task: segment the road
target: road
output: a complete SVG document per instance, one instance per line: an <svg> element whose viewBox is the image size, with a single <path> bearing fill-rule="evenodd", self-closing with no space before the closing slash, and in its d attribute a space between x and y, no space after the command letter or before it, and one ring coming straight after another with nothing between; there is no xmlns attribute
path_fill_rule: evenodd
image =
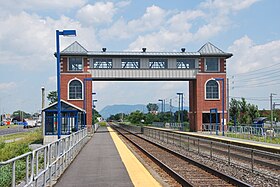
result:
<svg viewBox="0 0 280 187"><path fill-rule="evenodd" d="M26 132L34 130L34 128L24 129L23 126L19 125L21 126L15 126L10 128L0 129L0 136L5 135L17 133L24 132Z"/></svg>

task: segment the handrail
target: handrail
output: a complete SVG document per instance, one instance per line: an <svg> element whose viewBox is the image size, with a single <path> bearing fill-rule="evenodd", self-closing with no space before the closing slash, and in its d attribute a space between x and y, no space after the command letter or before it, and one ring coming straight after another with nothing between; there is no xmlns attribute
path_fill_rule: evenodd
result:
<svg viewBox="0 0 280 187"><path fill-rule="evenodd" d="M0 162L0 166L3 167L3 166L12 167L12 178L11 185L12 187L16 186L17 179L16 172L16 165L20 162L24 162L25 166L25 175L24 186L46 186L48 182L50 186L53 185L54 182L63 172L70 164L85 144L86 143L85 139L87 136L87 129L83 129L74 133L55 141L34 150L6 161ZM26 159L23 161L24 157ZM12 166L9 165L12 164Z"/></svg>

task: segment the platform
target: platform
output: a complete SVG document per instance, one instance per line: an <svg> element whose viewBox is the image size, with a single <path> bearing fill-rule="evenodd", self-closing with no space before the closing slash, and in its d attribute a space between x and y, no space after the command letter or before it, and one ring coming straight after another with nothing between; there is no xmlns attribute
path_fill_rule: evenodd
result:
<svg viewBox="0 0 280 187"><path fill-rule="evenodd" d="M146 169L135 157L128 149L112 129L105 127L100 127L91 139L85 146L74 161L60 178L55 186L59 187L70 186L112 186L116 187L120 186L124 187L137 186L160 186L158 182L154 179Z"/></svg>
<svg viewBox="0 0 280 187"><path fill-rule="evenodd" d="M250 148L254 148L260 150L276 153L280 153L280 145L278 144L274 144L262 142L255 141L251 140L236 138L219 135L211 134L207 134L199 132L185 132L179 131L172 129L161 128L155 127L144 127L146 128L150 128L157 129L165 131L170 131L182 134L185 134L189 136L200 138L227 143L234 145L236 145Z"/></svg>

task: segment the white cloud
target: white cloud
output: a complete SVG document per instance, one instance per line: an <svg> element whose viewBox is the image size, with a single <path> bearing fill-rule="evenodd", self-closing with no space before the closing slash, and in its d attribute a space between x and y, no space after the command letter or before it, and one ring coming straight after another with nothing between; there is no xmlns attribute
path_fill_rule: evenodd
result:
<svg viewBox="0 0 280 187"><path fill-rule="evenodd" d="M222 0L208 0L206 1L201 3L200 6L200 7L211 10L217 11L223 14L228 14L232 12L235 12L240 10L245 9L249 7L258 1L260 0L232 0L228 1Z"/></svg>
<svg viewBox="0 0 280 187"><path fill-rule="evenodd" d="M13 89L17 86L15 82L10 82L6 83L0 83L0 90L3 91L9 90Z"/></svg>
<svg viewBox="0 0 280 187"><path fill-rule="evenodd" d="M228 65L229 65L230 74L244 73L272 65L278 63L279 63L280 55L279 50L280 52L280 40L277 40L273 41L263 44L258 45L253 42L248 36L245 36L235 41L234 42L228 49L228 51L232 52L233 56L229 61Z"/></svg>
<svg viewBox="0 0 280 187"><path fill-rule="evenodd" d="M56 59L53 55L55 48L55 30L60 28L67 29L77 29L77 37L73 38L65 37L60 37L60 41L61 49L63 49L75 40L79 40L81 44L87 47L92 47L94 46L100 48L99 43L95 37L95 30L91 28L85 28L81 26L79 22L73 20L65 16L61 16L57 21L49 17L45 18L41 17L35 14L29 14L26 12L20 12L22 13L11 15L8 17L0 17L0 23L1 27L10 29L0 29L0 64L16 64L28 71L33 70L42 69L42 67L50 67L50 63Z"/></svg>
<svg viewBox="0 0 280 187"><path fill-rule="evenodd" d="M157 6L153 5L151 6L146 8L146 10L142 17L138 19L134 19L129 21L125 21L122 17L115 22L112 26L106 29L102 29L100 32L99 36L103 36L101 37L106 40L115 39L125 39L130 38L144 32L156 30L160 29L161 25L163 25L165 21L165 18L168 12L165 10Z"/></svg>
<svg viewBox="0 0 280 187"><path fill-rule="evenodd" d="M117 10L113 2L96 2L94 5L88 4L80 9L77 13L77 17L83 24L88 25L92 25L98 23L96 24L108 23L112 22L112 19Z"/></svg>
<svg viewBox="0 0 280 187"><path fill-rule="evenodd" d="M121 8L125 7L129 5L130 5L131 1L132 0L122 0L124 1L120 1L116 3L116 7Z"/></svg>
<svg viewBox="0 0 280 187"><path fill-rule="evenodd" d="M66 12L69 10L74 8L78 8L84 5L86 0L60 0L56 1L44 0L23 0L25 1L19 0L11 0L5 1L7 0L2 0L0 9L3 14L3 12L7 13L11 13L11 12L15 13L23 11L37 11L46 10L51 11L49 10Z"/></svg>

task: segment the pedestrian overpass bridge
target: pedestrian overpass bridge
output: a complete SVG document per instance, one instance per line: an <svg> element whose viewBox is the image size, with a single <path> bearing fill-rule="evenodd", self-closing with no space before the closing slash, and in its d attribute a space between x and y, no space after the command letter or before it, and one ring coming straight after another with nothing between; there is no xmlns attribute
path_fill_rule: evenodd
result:
<svg viewBox="0 0 280 187"><path fill-rule="evenodd" d="M164 80L168 81L181 80L195 80L197 74L201 68L201 58L205 57L222 58L229 58L233 54L224 52L210 43L205 44L203 47L196 52L186 52L184 47L180 52L148 52L146 48L142 48L142 51L125 51L121 52L109 51L105 48L100 51L89 51L87 50L77 42L75 42L61 52L61 56L71 56L80 57L85 56L87 57L86 65L86 70L91 73L93 80L108 80L112 81L127 80L137 80L141 81L150 80ZM67 67L70 72L76 71L77 72L81 71L84 64L78 64L77 62L73 62ZM212 65L208 65L209 68Z"/></svg>
<svg viewBox="0 0 280 187"><path fill-rule="evenodd" d="M201 131L203 123L209 123L210 113L210 108L217 108L219 121L227 121L227 115L221 115L227 112L223 104L227 102L221 98L226 98L226 93L221 90L226 90L226 73L227 69L226 64L227 59L233 55L223 51L209 42L204 45L196 52L187 52L184 47L180 51L174 52L154 52L144 48L138 51L110 51L105 48L99 51L89 51L76 41L60 52L61 69L61 99L84 110L86 114L81 119L90 129L92 121L92 87L92 82L97 81L189 81L189 98L189 109L190 127L192 131ZM223 80L221 83L217 80ZM175 94L178 91L174 90Z"/></svg>

